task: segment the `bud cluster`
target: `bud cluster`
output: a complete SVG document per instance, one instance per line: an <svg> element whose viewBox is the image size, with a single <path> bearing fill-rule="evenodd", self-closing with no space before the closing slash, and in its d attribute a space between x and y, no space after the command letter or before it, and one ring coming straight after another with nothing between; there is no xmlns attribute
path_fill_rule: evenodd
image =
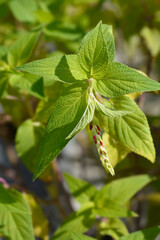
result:
<svg viewBox="0 0 160 240"><path fill-rule="evenodd" d="M93 138L93 140L96 145L100 158L101 161L103 166L106 169L104 170L109 170L109 171L113 177L114 174L115 175L114 169L113 168L110 162L106 149L105 150L103 142L101 136L101 135L100 131L101 133L100 127L96 125L93 122L91 125L90 123L90 128Z"/></svg>

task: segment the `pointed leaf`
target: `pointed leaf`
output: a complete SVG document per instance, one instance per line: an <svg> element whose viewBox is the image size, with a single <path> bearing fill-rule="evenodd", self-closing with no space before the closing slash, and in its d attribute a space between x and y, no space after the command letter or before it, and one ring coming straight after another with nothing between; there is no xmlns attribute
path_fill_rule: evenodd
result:
<svg viewBox="0 0 160 240"><path fill-rule="evenodd" d="M117 240L121 237L125 235L129 234L127 229L125 225L122 220L121 220L117 218L109 218L107 222L102 222L100 225L100 234L103 235L108 235L112 236L115 240Z"/></svg>
<svg viewBox="0 0 160 240"><path fill-rule="evenodd" d="M123 111L108 107L107 107L106 103L105 105L101 103L95 98L96 107L99 112L106 116L116 118L116 117L120 117L128 114L132 112L129 111Z"/></svg>
<svg viewBox="0 0 160 240"><path fill-rule="evenodd" d="M117 163L118 163L123 160L130 151L129 149L119 142L117 141L108 134L105 132L102 137L102 138L104 145L104 146L107 151L107 153L109 157L111 163L113 167L115 167Z"/></svg>
<svg viewBox="0 0 160 240"><path fill-rule="evenodd" d="M119 204L123 204L127 202L129 200L142 188L153 180L154 178L148 175L138 175L136 176L123 178L116 180L112 181L112 182L107 184L97 193L96 198L97 199L99 199L99 202L103 197L107 197L112 200L119 203Z"/></svg>
<svg viewBox="0 0 160 240"><path fill-rule="evenodd" d="M84 84L74 84L70 86L65 89L63 94L58 100L50 117L42 143L36 170L34 175L34 179L39 176L39 175L44 169L60 152L65 146L71 138L66 140L66 138L73 130L76 126L80 120L86 109L88 100L88 84L87 82Z"/></svg>
<svg viewBox="0 0 160 240"><path fill-rule="evenodd" d="M112 99L112 102L115 108L124 111L132 111L134 112L116 119L112 118L100 116L102 117L102 124L104 129L109 135L122 144L132 151L142 156L143 156L152 162L154 162L155 158L155 151L153 142L148 123L146 118L144 114L133 100L127 97L118 97L120 98Z"/></svg>
<svg viewBox="0 0 160 240"><path fill-rule="evenodd" d="M35 76L30 74L30 76L12 75L9 81L10 85L16 88L26 92L27 93L40 99L45 100L44 91L43 82L43 78Z"/></svg>
<svg viewBox="0 0 160 240"><path fill-rule="evenodd" d="M119 240L137 240L135 239L140 240L155 240L158 235L159 233L160 235L160 228L159 226L157 227L149 228L147 229L135 232L123 237L119 238Z"/></svg>
<svg viewBox="0 0 160 240"><path fill-rule="evenodd" d="M64 176L68 186L71 192L71 193L78 202L82 204L88 202L86 201L91 201L91 200L95 194L96 194L97 190L94 186L83 180L75 178L70 175L66 173L65 172Z"/></svg>
<svg viewBox="0 0 160 240"><path fill-rule="evenodd" d="M0 231L3 235L11 240L27 240L29 239L34 240L33 228L32 227L31 213L29 209L27 204L22 196L19 192L12 189L6 190L0 183Z"/></svg>
<svg viewBox="0 0 160 240"><path fill-rule="evenodd" d="M88 123L89 123L93 120L95 108L95 102L92 97L93 96L89 95L88 100L88 101L85 111L80 120L76 126L73 130L69 135L67 138L70 138L71 137L86 127Z"/></svg>
<svg viewBox="0 0 160 240"><path fill-rule="evenodd" d="M9 6L13 14L16 18L17 19L21 22L35 22L36 18L35 14L34 13L37 9L37 4L35 0L13 0L9 1Z"/></svg>
<svg viewBox="0 0 160 240"><path fill-rule="evenodd" d="M71 238L71 233L73 230L78 233L83 233L90 229L90 228L95 220L95 219L91 214L90 210L88 210L81 213L82 212L73 212L64 222L57 230L52 237L51 240L70 240Z"/></svg>
<svg viewBox="0 0 160 240"><path fill-rule="evenodd" d="M102 217L112 218L119 217L136 217L137 215L137 214L123 207L118 203L114 201L109 199L109 197L107 198L106 196L102 196L102 198L96 198L95 203L96 201L97 208L95 207L92 211L93 213Z"/></svg>
<svg viewBox="0 0 160 240"><path fill-rule="evenodd" d="M95 90L104 96L109 97L116 97L135 92L140 92L149 91L160 90L160 83L157 82L147 77L135 70L123 64L116 62L114 62L109 64L106 72L102 79L98 81L94 80L93 83Z"/></svg>
<svg viewBox="0 0 160 240"><path fill-rule="evenodd" d="M108 53L109 61L113 61L115 56L115 48L114 39L112 27L111 25L103 24L102 27L103 34L105 43L108 50Z"/></svg>
<svg viewBox="0 0 160 240"><path fill-rule="evenodd" d="M84 72L86 72L88 76L88 78L93 77L97 79L101 78L104 74L106 70L108 63L108 50L106 46L102 28L102 23L100 22L93 30L89 32L82 43L81 47L78 53L78 60L80 65Z"/></svg>
<svg viewBox="0 0 160 240"><path fill-rule="evenodd" d="M71 234L71 239L74 240L95 240L97 239L81 234L74 231L72 231Z"/></svg>
<svg viewBox="0 0 160 240"><path fill-rule="evenodd" d="M69 83L74 83L79 80L83 80L87 79L86 73L82 73L78 64L77 55L65 55L63 56L55 56L48 58L43 59L34 61L21 66L16 68L16 69L43 77L54 80Z"/></svg>
<svg viewBox="0 0 160 240"><path fill-rule="evenodd" d="M17 39L11 47L9 51L8 52L8 62L11 66L15 66L14 67L25 63L30 57L38 39L40 32L40 30L36 30L30 32L24 33Z"/></svg>

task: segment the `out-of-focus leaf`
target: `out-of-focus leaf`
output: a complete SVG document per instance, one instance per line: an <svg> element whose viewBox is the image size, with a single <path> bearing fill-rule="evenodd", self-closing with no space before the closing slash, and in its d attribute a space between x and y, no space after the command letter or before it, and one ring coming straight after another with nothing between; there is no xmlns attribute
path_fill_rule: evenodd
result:
<svg viewBox="0 0 160 240"><path fill-rule="evenodd" d="M123 204L127 202L129 200L142 188L154 179L154 178L148 175L138 175L136 176L123 178L116 180L112 181L112 182L107 184L97 193L96 197L97 201L101 201L101 199L107 197L112 200L119 203L119 204Z"/></svg>
<svg viewBox="0 0 160 240"><path fill-rule="evenodd" d="M83 233L87 231L92 225L95 220L95 219L91 214L90 210L88 210L81 213L77 212L72 213L65 221L57 230L52 237L51 240L70 240L71 238L72 231L79 233Z"/></svg>
<svg viewBox="0 0 160 240"><path fill-rule="evenodd" d="M66 173L65 172L64 176L69 188L71 192L71 193L78 202L82 204L88 202L86 201L91 201L91 200L95 195L97 191L97 190L94 186L83 180L75 178L70 175Z"/></svg>
<svg viewBox="0 0 160 240"><path fill-rule="evenodd" d="M8 52L8 63L12 66L16 67L17 66L25 63L30 57L38 39L40 32L40 30L38 29L33 31L24 33L15 41L11 47Z"/></svg>
<svg viewBox="0 0 160 240"><path fill-rule="evenodd" d="M81 234L74 231L72 231L71 234L71 239L74 240L95 240L97 239Z"/></svg>
<svg viewBox="0 0 160 240"><path fill-rule="evenodd" d="M100 223L100 234L103 235L108 235L112 236L115 240L117 240L121 237L125 235L129 234L129 233L126 227L122 221L120 219L116 218L108 218L106 222L104 221Z"/></svg>
<svg viewBox="0 0 160 240"><path fill-rule="evenodd" d="M8 76L4 73L6 72L0 72L0 99L2 97L5 90L7 86L8 80Z"/></svg>
<svg viewBox="0 0 160 240"><path fill-rule="evenodd" d="M9 6L13 14L16 18L17 19L22 22L35 22L36 18L34 12L38 9L37 4L35 0L12 0L10 1L9 2Z"/></svg>
<svg viewBox="0 0 160 240"><path fill-rule="evenodd" d="M23 197L19 192L12 189L6 190L0 183L0 233L11 240L26 240L31 239L29 240L34 240L33 228L32 227L31 213L28 206Z"/></svg>
<svg viewBox="0 0 160 240"><path fill-rule="evenodd" d="M28 119L19 126L16 136L15 140L16 144L16 150L18 155L28 169L32 172L34 172L37 160L41 142L43 134L44 134L44 128L41 124L40 122L32 122L32 120ZM45 179L49 177L50 173L50 168L47 168L45 172L40 177L41 179Z"/></svg>
<svg viewBox="0 0 160 240"><path fill-rule="evenodd" d="M160 31L157 29L151 29L147 27L144 27L141 32L141 35L144 39L148 48L151 53L153 57L157 56L160 51L160 40L159 42L160 36Z"/></svg>
<svg viewBox="0 0 160 240"><path fill-rule="evenodd" d="M34 232L35 236L40 238L44 240L48 240L49 239L48 234L49 236L49 225L48 221L43 212L41 208L37 203L32 195L24 193L23 195L26 200L28 203L30 207L32 213L32 217Z"/></svg>
<svg viewBox="0 0 160 240"><path fill-rule="evenodd" d="M35 121L39 121L42 122L47 123L48 120L51 113L52 112L56 102L62 93L64 88L63 84L58 82L52 85L54 86L50 86L46 88L45 89L45 95L47 99L46 101L40 101L36 109L36 112L34 118Z"/></svg>
<svg viewBox="0 0 160 240"><path fill-rule="evenodd" d="M44 30L44 33L49 36L57 40L64 41L77 41L81 39L84 35L83 31L80 28L73 24L65 22L54 21L50 23L49 23Z"/></svg>
<svg viewBox="0 0 160 240"><path fill-rule="evenodd" d="M155 228L151 228L147 229L132 233L119 239L120 240L155 240L158 234L160 234L160 227L153 227Z"/></svg>
<svg viewBox="0 0 160 240"><path fill-rule="evenodd" d="M29 75L20 76L22 75L14 75L10 78L9 83L10 81L11 86L26 92L29 94L34 96L43 100L45 100L43 82L43 78L33 75L29 74L31 75L27 74Z"/></svg>
<svg viewBox="0 0 160 240"><path fill-rule="evenodd" d="M121 217L137 217L137 214L129 210L128 210L118 203L118 201L110 200L111 199L110 196L104 195L97 194L95 200L96 207L94 209L93 207L92 213L98 215L102 217L112 218ZM102 196L98 198L97 196Z"/></svg>

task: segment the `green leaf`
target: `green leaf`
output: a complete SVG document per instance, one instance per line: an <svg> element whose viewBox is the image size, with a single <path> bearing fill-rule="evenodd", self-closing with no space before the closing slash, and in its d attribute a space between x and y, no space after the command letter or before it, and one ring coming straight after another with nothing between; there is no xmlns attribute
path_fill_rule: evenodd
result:
<svg viewBox="0 0 160 240"><path fill-rule="evenodd" d="M103 117L101 114L103 128L107 133L117 141L119 142L132 151L146 158L152 162L154 162L155 158L155 151L153 142L148 123L146 118L144 114L133 100L129 98L124 96L125 97L120 97L115 99L111 99L112 103L116 109L124 111L132 111L134 112L124 116L120 118L116 118Z"/></svg>
<svg viewBox="0 0 160 240"><path fill-rule="evenodd" d="M104 145L104 146L107 151L107 153L109 157L111 163L113 167L115 167L117 163L118 163L126 157L126 155L131 151L119 142L117 141L108 134L105 132L102 137L102 138Z"/></svg>
<svg viewBox="0 0 160 240"><path fill-rule="evenodd" d="M26 92L29 94L34 96L43 100L45 100L44 91L43 82L43 78L35 76L30 74L22 76L20 75L12 75L9 81L11 85L11 86Z"/></svg>
<svg viewBox="0 0 160 240"><path fill-rule="evenodd" d="M79 122L86 109L88 101L88 84L87 82L83 84L74 84L70 86L65 89L63 94L58 100L50 117L43 140L36 170L34 176L34 180L44 169L60 152L65 146L71 138L70 139L66 139L68 135L72 132Z"/></svg>
<svg viewBox="0 0 160 240"><path fill-rule="evenodd" d="M83 80L87 79L86 73L82 74L79 66L78 65L77 55L65 55L63 56L55 56L48 58L34 61L21 66L16 68L16 69L43 77L44 77L58 81L69 83L74 83L79 80Z"/></svg>
<svg viewBox="0 0 160 240"><path fill-rule="evenodd" d="M44 32L46 35L52 37L54 39L62 41L76 41L81 40L84 34L83 32L77 25L66 22L54 21L50 23L45 27Z"/></svg>
<svg viewBox="0 0 160 240"><path fill-rule="evenodd" d="M5 58L5 54L6 55L8 51L8 47L1 45L0 46L0 58L1 60L4 56Z"/></svg>
<svg viewBox="0 0 160 240"><path fill-rule="evenodd" d="M40 145L44 131L44 127L42 126L40 122L32 122L32 120L28 119L20 125L17 131L15 140L16 144L16 150L19 157L23 162L28 169L32 172L33 172L37 161L37 154L39 151Z"/></svg>
<svg viewBox="0 0 160 240"><path fill-rule="evenodd" d="M29 239L34 240L33 228L32 227L31 213L29 209L27 204L22 196L19 192L12 189L6 190L0 183L0 231L2 235L10 239L11 240L27 240Z"/></svg>
<svg viewBox="0 0 160 240"><path fill-rule="evenodd" d="M111 197L109 196L101 195L101 198L96 197L95 199L96 207L92 210L92 214L93 213L102 217L112 218L119 217L137 217L137 214L123 207L118 203L115 201L108 199ZM98 191L96 196L100 196Z"/></svg>
<svg viewBox="0 0 160 240"><path fill-rule="evenodd" d="M151 29L146 26L141 30L141 35L144 39L148 48L151 53L153 57L157 56L160 51L160 41L159 43L160 35L160 31L158 29L154 28Z"/></svg>
<svg viewBox="0 0 160 240"><path fill-rule="evenodd" d="M54 106L55 106L56 102L62 93L64 88L63 84L61 82L57 82L50 86L45 88L45 95L47 99L48 100L42 101L40 101L36 109L36 112L34 118L35 121L39 121L42 122L47 123L48 120L50 115L53 110Z"/></svg>
<svg viewBox="0 0 160 240"><path fill-rule="evenodd" d="M114 59L115 55L115 48L114 39L112 27L111 25L103 24L102 27L103 34L105 43L108 50L108 53L109 61L111 61L111 63Z"/></svg>
<svg viewBox="0 0 160 240"><path fill-rule="evenodd" d="M115 240L117 240L121 237L125 235L129 234L127 229L123 222L120 219L116 218L111 218L107 219L107 222L101 222L100 225L100 234L103 235L108 235L112 236Z"/></svg>
<svg viewBox="0 0 160 240"><path fill-rule="evenodd" d="M104 115L112 118L119 117L126 115L132 112L129 111L120 111L118 110L107 106L107 104L103 104L99 102L96 98L94 98L95 100L97 110Z"/></svg>
<svg viewBox="0 0 160 240"><path fill-rule="evenodd" d="M160 227L152 227L154 228L150 228L143 230L132 233L126 236L120 238L119 240L137 240L135 239L140 240L155 240L158 235L159 233L160 235Z"/></svg>
<svg viewBox="0 0 160 240"><path fill-rule="evenodd" d="M65 172L64 176L71 193L78 202L82 204L90 201L94 197L97 192L97 190L94 186L83 180L75 178L70 175L66 173Z"/></svg>
<svg viewBox="0 0 160 240"><path fill-rule="evenodd" d="M11 47L9 51L8 52L8 62L11 66L15 66L14 67L25 63L30 57L38 39L40 32L40 30L34 30L34 31L23 33L14 43Z"/></svg>
<svg viewBox="0 0 160 240"><path fill-rule="evenodd" d="M72 213L64 222L57 230L52 237L51 240L69 240L71 239L71 235L73 230L78 233L83 233L87 231L92 225L96 218L92 217L90 210L88 212L88 210L81 213L77 212Z"/></svg>
<svg viewBox="0 0 160 240"><path fill-rule="evenodd" d="M106 97L116 97L135 92L140 92L149 91L160 90L160 83L157 82L149 78L135 70L123 64L117 62L113 62L108 65L107 70L105 74L102 79L98 81L94 80L93 83L95 90L101 94Z"/></svg>
<svg viewBox="0 0 160 240"><path fill-rule="evenodd" d="M71 234L71 239L74 240L95 240L97 239L81 234L74 231L72 231Z"/></svg>
<svg viewBox="0 0 160 240"><path fill-rule="evenodd" d="M111 183L107 184L97 193L96 198L97 200L98 198L100 202L103 197L107 197L113 201L120 203L118 204L123 204L127 202L129 200L142 188L153 180L153 177L152 177L148 175L138 175L136 176L123 178L116 180L112 181Z"/></svg>
<svg viewBox="0 0 160 240"><path fill-rule="evenodd" d="M87 105L85 111L82 116L80 120L76 126L71 133L66 137L69 138L71 137L86 127L88 123L89 123L93 120L95 108L95 103L94 99L93 99L91 94L89 94Z"/></svg>
<svg viewBox="0 0 160 240"><path fill-rule="evenodd" d="M2 97L3 93L4 93L7 86L8 81L8 77L7 76L4 72L0 72L0 99Z"/></svg>
<svg viewBox="0 0 160 240"><path fill-rule="evenodd" d="M107 47L106 46L102 28L102 23L100 22L93 30L89 32L82 43L81 47L78 53L78 60L80 65L84 72L86 72L89 78L93 77L93 78L97 79L102 78L107 69L108 61L109 56Z"/></svg>
<svg viewBox="0 0 160 240"><path fill-rule="evenodd" d="M24 197L27 203L28 203L32 213L32 217L33 225L35 236L39 238L44 240L48 240L49 230L49 224L47 219L44 213L43 214L42 208L36 201L33 195L27 193L23 193L23 197Z"/></svg>
<svg viewBox="0 0 160 240"><path fill-rule="evenodd" d="M37 10L37 4L35 0L12 0L10 1L9 2L9 6L13 14L16 18L18 20L21 22L34 22L36 19L34 12Z"/></svg>

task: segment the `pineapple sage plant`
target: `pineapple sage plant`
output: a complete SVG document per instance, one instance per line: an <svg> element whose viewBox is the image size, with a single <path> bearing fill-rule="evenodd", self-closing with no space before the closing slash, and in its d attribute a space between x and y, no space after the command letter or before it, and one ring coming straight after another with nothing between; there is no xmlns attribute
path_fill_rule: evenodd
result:
<svg viewBox="0 0 160 240"><path fill-rule="evenodd" d="M61 151L72 138L79 132L86 127L91 134L98 151L103 167L113 175L115 174L112 164L113 160L108 153L110 149L106 149L103 138L102 133L106 134L115 141L120 149L127 152L132 151L146 158L152 162L155 160L155 151L147 119L134 100L134 98L138 96L145 91L153 91L160 90L160 83L151 79L144 74L121 63L114 61L115 55L114 37L111 26L99 22L95 28L86 34L81 43L77 54L64 55L62 56L59 55L27 63L15 68L21 75L24 72L43 77L44 81L48 79L61 82L64 86L63 91L56 103L49 118L41 145L38 159L34 174L34 180L40 175L47 166Z"/></svg>

